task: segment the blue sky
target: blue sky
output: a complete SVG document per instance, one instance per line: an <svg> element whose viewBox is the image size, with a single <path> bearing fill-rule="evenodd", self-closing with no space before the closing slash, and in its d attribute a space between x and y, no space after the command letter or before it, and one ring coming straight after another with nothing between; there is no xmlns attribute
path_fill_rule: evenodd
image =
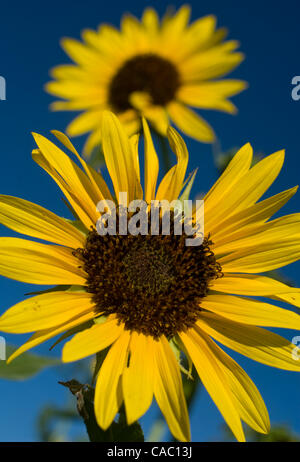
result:
<svg viewBox="0 0 300 462"><path fill-rule="evenodd" d="M82 28L96 28L101 21L118 25L121 15L127 11L139 16L148 2L130 0L123 2L54 0L50 4L29 0L25 2L5 2L1 7L0 50L0 73L7 81L7 101L0 101L0 193L26 198L61 214L66 212L57 188L32 160L30 154L34 144L30 132L34 131L47 135L50 129L64 130L72 113L50 113L48 107L53 98L44 92L43 86L48 80L48 71L52 67L69 61L58 44L62 36L79 38ZM208 2L191 1L193 19L211 13L217 16L219 25L229 28L231 38L241 41L241 49L246 55L246 60L231 76L249 81L249 89L234 99L240 111L237 116L207 111L203 114L215 128L224 150L250 141L256 151L268 154L282 148L286 149L286 160L282 173L269 192L275 193L299 183L300 149L299 127L300 117L300 101L292 101L292 77L300 74L299 51L299 2L284 3L254 0L250 2L212 0ZM12 382L0 381L0 441L31 441L37 438L35 420L39 409L46 403L64 404L66 392L57 385L57 380L68 377L69 370L57 369L41 373L38 377L25 382ZM270 368L234 355L255 381L263 396L269 409L272 422L288 424L300 433L299 375ZM205 391L201 390L191 416L193 441L200 441L221 439L222 418ZM217 178L210 147L186 139L190 154L190 170L199 167L195 191L206 191ZM31 286L0 278L1 312L24 297ZM295 263L286 268L284 274L300 286L300 263ZM181 2L152 1L152 5L162 14L168 5L181 6ZM285 213L292 213L300 209L299 193L285 208ZM146 429L150 427L153 411L142 420ZM1 235L14 235L1 226ZM285 335L291 339L297 332L286 331ZM36 351L46 353L49 346L42 346ZM14 337L15 343L21 343L23 337ZM81 146L84 139L78 138L77 146ZM51 354L59 355L59 349Z"/></svg>

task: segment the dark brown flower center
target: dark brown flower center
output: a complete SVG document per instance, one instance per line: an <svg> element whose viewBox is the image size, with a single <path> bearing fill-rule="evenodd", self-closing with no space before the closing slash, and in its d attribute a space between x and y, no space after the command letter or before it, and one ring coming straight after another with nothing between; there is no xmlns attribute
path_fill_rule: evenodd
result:
<svg viewBox="0 0 300 462"><path fill-rule="evenodd" d="M88 274L87 283L87 291L91 293L96 307L96 312L102 312L106 315L114 313L127 329L157 338L165 334L169 339L179 332L193 326L199 317L201 310L201 299L207 295L210 283L222 275L220 266L216 261L214 254L210 249L211 241L206 237L201 246L186 247L186 234L176 235L171 231L171 235L131 235L101 236L95 231L91 231L87 238L85 248L77 250L76 254L83 262L83 267Z"/></svg>
<svg viewBox="0 0 300 462"><path fill-rule="evenodd" d="M150 96L154 105L165 105L173 99L180 84L179 74L174 65L169 61L163 58L153 54L143 54L135 57L129 60L120 68L112 79L109 89L109 103L116 112L123 112L132 107L129 100L130 96L133 92L140 91L147 92Z"/></svg>

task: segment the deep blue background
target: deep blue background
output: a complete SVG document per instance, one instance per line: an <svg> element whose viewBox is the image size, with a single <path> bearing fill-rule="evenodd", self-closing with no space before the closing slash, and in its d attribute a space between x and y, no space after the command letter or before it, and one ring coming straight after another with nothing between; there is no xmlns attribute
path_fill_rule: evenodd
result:
<svg viewBox="0 0 300 462"><path fill-rule="evenodd" d="M47 134L50 129L63 130L72 117L73 113L49 113L48 106L53 99L43 91L43 86L48 80L48 71L52 67L69 61L58 44L62 36L79 37L83 28L96 28L100 22L108 22L117 25L124 10L139 16L148 2L129 0L125 2L93 0L78 1L70 0L39 2L29 0L25 2L11 1L1 5L0 49L0 74L7 80L7 101L0 101L0 153L1 157L0 192L25 198L31 200L59 213L66 213L56 187L32 161L30 154L34 144L29 132L34 131ZM233 73L234 77L248 80L251 88L234 99L239 108L238 117L206 111L204 115L213 126L220 138L224 150L250 141L256 150L267 154L286 147L287 157L283 172L272 189L275 193L299 183L300 149L299 129L300 115L300 103L291 99L291 78L300 74L299 49L299 2L284 3L267 1L213 1L207 2L191 1L193 19L212 13L217 16L219 25L229 28L231 38L240 40L242 50L246 55L246 61ZM35 420L39 408L46 403L63 404L66 398L65 391L57 385L58 378L71 378L63 369L42 373L36 378L23 383L0 381L0 441L28 441L36 439ZM257 384L268 406L272 422L288 423L295 431L300 432L299 375L269 368L235 355ZM202 390L191 417L193 441L221 439L222 418L206 393ZM216 178L210 147L187 139L191 158L190 169L200 166L197 178L197 191L206 191ZM1 302L0 313L16 302L32 287L0 278ZM284 273L300 286L299 263L289 266ZM300 209L299 193L284 209L289 214ZM153 1L152 5L162 14L169 2ZM143 419L146 430L150 427L151 413ZM2 227L1 235L14 235ZM287 330L286 334L290 339L297 334ZM42 346L36 351L47 352L47 346ZM15 342L21 343L21 337L14 337ZM183 3L172 1L173 5L177 7Z"/></svg>

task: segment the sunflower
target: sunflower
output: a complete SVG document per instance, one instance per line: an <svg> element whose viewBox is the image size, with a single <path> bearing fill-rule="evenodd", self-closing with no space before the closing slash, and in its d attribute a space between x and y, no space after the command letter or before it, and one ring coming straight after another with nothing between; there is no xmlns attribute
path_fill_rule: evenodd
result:
<svg viewBox="0 0 300 462"><path fill-rule="evenodd" d="M278 368L299 371L300 365L292 356L294 346L284 338L263 327L300 328L300 316L291 311L250 297L267 297L300 306L299 290L264 275L255 274L272 270L295 261L300 257L299 213L269 220L295 193L296 187L258 202L280 172L284 158L284 151L276 152L251 167L252 149L249 143L240 149L219 179L205 197L205 220L206 234L200 246L185 246L183 234L101 235L95 231L99 216L99 201L104 201L109 205L120 192L128 192L128 200L175 200L191 185L185 181L188 158L186 146L176 130L169 127L168 138L178 160L158 184L159 163L147 123L143 118L145 175L142 189L138 151L138 137L129 138L116 116L108 112L103 115L103 149L114 192L110 191L103 177L82 160L68 138L60 132L52 132L76 158L77 163L42 135L33 135L39 148L33 151L33 158L58 184L78 219L74 221L66 220L35 204L9 196L0 196L0 218L2 223L15 231L51 243L44 243L12 237L2 237L0 241L0 274L27 283L57 285L53 290L33 296L8 309L0 318L0 330L9 333L34 333L31 338L12 355L9 360L53 337L62 334L55 344L71 336L63 347L62 358L64 362L76 361L104 350L106 354L98 374L95 393L95 414L100 427L107 430L124 402L128 425L145 414L154 396L176 440L190 440L189 418L182 385L182 372L190 375L193 363L201 380L238 440L245 440L241 420L257 431L265 433L269 431L269 417L264 403L255 385L244 371L215 341L254 360ZM182 367L183 355L189 360L190 372Z"/></svg>
<svg viewBox="0 0 300 462"><path fill-rule="evenodd" d="M75 64L61 65L52 70L53 81L46 84L46 91L65 100L52 103L53 110L70 110L84 111L73 120L67 128L67 135L76 136L90 132L83 151L89 156L95 146L99 145L101 136L99 128L102 111L107 109L117 114L130 135L140 131L142 114L160 134L165 135L170 121L186 134L202 142L209 143L214 142L214 131L191 107L235 113L237 109L228 98L242 91L246 86L245 82L231 79L217 80L230 72L243 60L243 54L236 51L239 44L233 40L223 42L226 32L224 28L216 30L216 19L213 15L204 17L189 25L190 10L189 6L183 6L175 15L167 14L160 23L156 12L150 8L146 9L140 23L135 17L126 15L122 21L121 32L109 25L101 25L97 31L84 30L82 34L83 42L67 38L62 40L62 47Z"/></svg>

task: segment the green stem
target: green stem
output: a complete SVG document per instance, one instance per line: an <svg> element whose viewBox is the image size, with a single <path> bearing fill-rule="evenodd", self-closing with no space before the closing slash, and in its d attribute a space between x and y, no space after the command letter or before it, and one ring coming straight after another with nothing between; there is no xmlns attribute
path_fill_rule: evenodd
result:
<svg viewBox="0 0 300 462"><path fill-rule="evenodd" d="M95 389L89 385L81 383L74 379L67 382L58 382L62 385L68 388L73 395L77 397L77 409L85 424L88 435L91 442L144 442L144 436L140 425L137 421L131 425L127 425L124 407L121 407L119 414L119 418L117 422L112 422L111 426L105 431L99 427L96 418L94 408L94 399Z"/></svg>

